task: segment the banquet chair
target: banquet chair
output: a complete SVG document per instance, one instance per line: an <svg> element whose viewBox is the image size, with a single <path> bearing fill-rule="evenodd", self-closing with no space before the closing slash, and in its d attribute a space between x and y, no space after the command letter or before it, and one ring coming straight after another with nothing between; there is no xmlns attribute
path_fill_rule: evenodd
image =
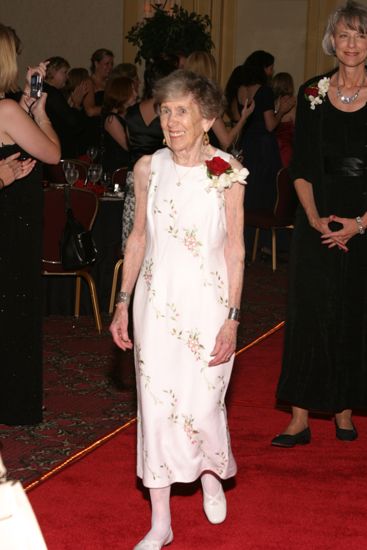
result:
<svg viewBox="0 0 367 550"><path fill-rule="evenodd" d="M75 165L79 172L79 179L84 181L86 183L87 179L88 163L78 159L61 159L59 163L55 165L45 164L43 166L43 179L49 183L58 184L67 184L65 177L63 168L63 164L67 161L71 162Z"/></svg>
<svg viewBox="0 0 367 550"><path fill-rule="evenodd" d="M117 260L114 269L110 299L109 310L109 314L112 314L114 307L114 303L116 295L117 285L120 267L122 269L123 261L122 257ZM118 184L123 192L125 186L128 169L127 167L122 167L115 170L112 174L112 184Z"/></svg>
<svg viewBox="0 0 367 550"><path fill-rule="evenodd" d="M276 183L277 195L274 209L263 209L245 210L245 226L256 228L252 254L252 263L256 260L260 229L264 229L271 230L272 242L272 268L274 272L277 268L276 233L277 229L293 229L295 214L298 203L297 195L292 181L286 168L281 168L277 174Z"/></svg>
<svg viewBox="0 0 367 550"><path fill-rule="evenodd" d="M114 305L116 297L117 286L120 267L122 271L123 262L123 258L121 256L121 258L117 260L114 269L110 298L109 309L109 314L112 314L114 309Z"/></svg>
<svg viewBox="0 0 367 550"><path fill-rule="evenodd" d="M42 274L46 276L71 276L76 278L76 286L74 312L74 316L78 319L80 312L81 278L85 280L88 286L92 304L96 328L100 334L102 327L101 318L95 282L89 271L89 267L81 268L74 270L67 270L63 268L60 256L60 242L66 221L64 189L50 186L44 190L43 235L42 266ZM75 188L70 188L70 200L74 216L88 231L92 228L98 209L98 199L95 194L87 190Z"/></svg>

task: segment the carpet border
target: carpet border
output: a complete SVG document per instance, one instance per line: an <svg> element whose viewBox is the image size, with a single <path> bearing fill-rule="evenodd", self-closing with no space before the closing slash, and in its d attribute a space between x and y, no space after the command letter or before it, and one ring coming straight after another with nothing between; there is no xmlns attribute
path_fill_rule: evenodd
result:
<svg viewBox="0 0 367 550"><path fill-rule="evenodd" d="M29 483L24 486L25 491L29 491L35 488L40 484L66 467L83 458L88 454L97 448L111 439L116 435L136 422L136 416L123 425L110 432L101 438L95 441L91 444L83 449L73 454L67 459L62 462L44 474L34 481Z"/></svg>
<svg viewBox="0 0 367 550"><path fill-rule="evenodd" d="M56 466L44 474L34 481L24 486L25 491L29 491L35 488L48 479L59 472L66 467L83 458L88 454L111 439L116 435L137 421L136 416L123 425L110 432L101 438L95 441L90 445L80 451L73 454L67 459ZM274 333L284 326L285 322L283 321L273 327L268 331L239 350L235 354L236 357L249 349Z"/></svg>

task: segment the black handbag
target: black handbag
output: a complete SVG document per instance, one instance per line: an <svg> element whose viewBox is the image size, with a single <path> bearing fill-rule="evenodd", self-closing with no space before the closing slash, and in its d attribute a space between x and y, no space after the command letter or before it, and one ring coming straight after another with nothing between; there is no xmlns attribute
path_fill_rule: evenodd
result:
<svg viewBox="0 0 367 550"><path fill-rule="evenodd" d="M65 209L67 220L60 241L60 254L62 266L66 270L73 270L83 268L91 265L95 262L97 255L97 249L93 239L91 231L85 229L81 223L74 218L70 200L70 188L64 188L65 198Z"/></svg>

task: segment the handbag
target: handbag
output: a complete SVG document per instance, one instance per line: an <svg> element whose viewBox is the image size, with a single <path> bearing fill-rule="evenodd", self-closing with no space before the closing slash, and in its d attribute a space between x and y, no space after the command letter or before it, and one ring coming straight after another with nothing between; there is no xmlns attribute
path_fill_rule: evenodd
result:
<svg viewBox="0 0 367 550"><path fill-rule="evenodd" d="M90 230L86 230L80 222L75 219L71 206L70 197L70 189L65 187L64 190L65 201L66 223L60 241L60 256L62 265L65 270L73 270L83 268L91 265L95 262L97 255L97 249Z"/></svg>
<svg viewBox="0 0 367 550"><path fill-rule="evenodd" d="M0 454L0 546L1 550L48 550L40 528L28 498L20 482L6 479L6 470Z"/></svg>

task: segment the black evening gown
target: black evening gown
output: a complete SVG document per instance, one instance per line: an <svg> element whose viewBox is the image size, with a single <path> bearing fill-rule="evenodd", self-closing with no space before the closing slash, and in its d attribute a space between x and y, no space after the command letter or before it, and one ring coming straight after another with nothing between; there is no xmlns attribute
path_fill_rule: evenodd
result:
<svg viewBox="0 0 367 550"><path fill-rule="evenodd" d="M254 95L255 106L254 111L247 120L238 143L238 148L242 150L244 158L244 164L249 171L249 175L247 179L246 192L245 209L250 210L262 208L273 208L276 197L276 178L278 170L281 168L281 162L279 149L274 131L270 132L266 129L264 118L264 112L274 109L274 97L271 88L267 86L261 86Z"/></svg>
<svg viewBox="0 0 367 550"><path fill-rule="evenodd" d="M0 191L0 369L0 424L15 425L35 424L42 421L42 350L41 261L42 209L43 196L40 165L36 165L31 174ZM20 150L17 145L0 146L0 160Z"/></svg>
<svg viewBox="0 0 367 550"><path fill-rule="evenodd" d="M337 248L330 249L321 244L320 233L310 227L303 209L299 207L292 243L289 298L283 364L277 392L277 398L306 409L334 413L348 408L367 409L367 236L357 234L348 243L349 252L345 253ZM312 183L316 205L321 216L335 215L352 218L367 212L367 105L356 112L346 113L333 106L327 98L312 111L301 87L298 99L296 126L296 140L291 171L293 178L302 178Z"/></svg>
<svg viewBox="0 0 367 550"><path fill-rule="evenodd" d="M102 152L102 162L104 170L110 173L121 167L127 167L130 163L130 153L118 144L113 137L103 128L102 141L103 141ZM126 122L122 116L113 112L103 115L103 122L102 126L104 126L104 121L111 116L115 117L121 125L126 133Z"/></svg>

